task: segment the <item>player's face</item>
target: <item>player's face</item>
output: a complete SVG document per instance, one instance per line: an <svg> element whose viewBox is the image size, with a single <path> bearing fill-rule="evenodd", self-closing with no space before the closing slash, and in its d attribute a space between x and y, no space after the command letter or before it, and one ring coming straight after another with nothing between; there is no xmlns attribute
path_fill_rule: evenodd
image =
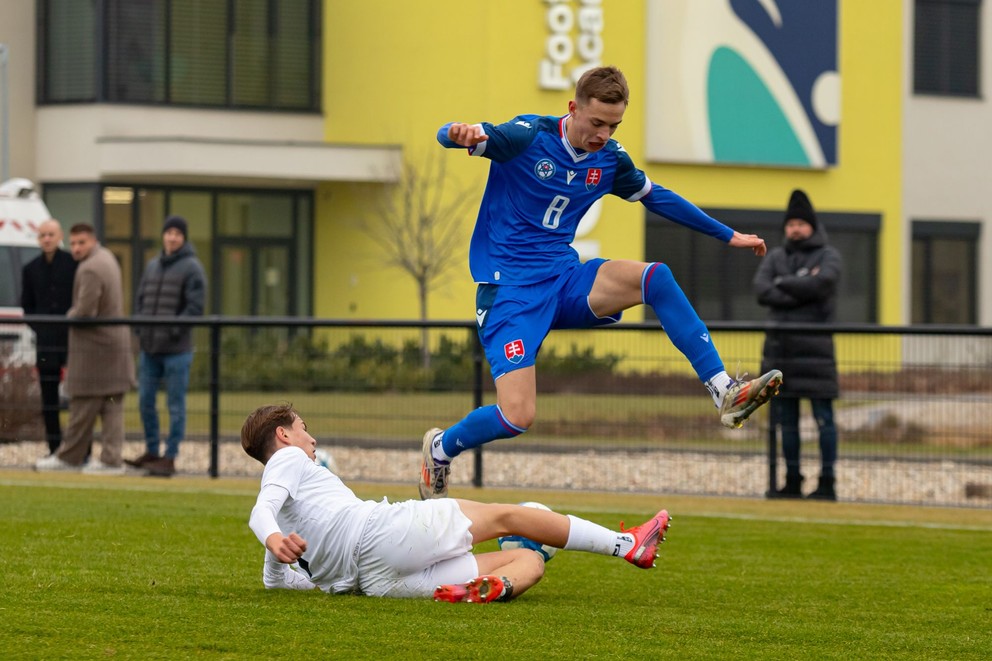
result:
<svg viewBox="0 0 992 661"><path fill-rule="evenodd" d="M291 427L282 427L286 434L285 439L288 444L303 449L311 460L315 459L316 440L308 433L306 424L301 417L296 417Z"/></svg>
<svg viewBox="0 0 992 661"><path fill-rule="evenodd" d="M593 98L583 105L573 100L569 102L569 111L571 118L567 125L567 137L573 147L589 152L596 152L604 147L621 123L627 106L622 102L611 104Z"/></svg>

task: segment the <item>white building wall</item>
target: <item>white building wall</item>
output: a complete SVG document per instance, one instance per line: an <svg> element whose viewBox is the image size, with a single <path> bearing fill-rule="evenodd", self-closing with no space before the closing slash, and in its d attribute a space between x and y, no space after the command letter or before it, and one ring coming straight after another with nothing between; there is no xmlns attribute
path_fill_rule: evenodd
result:
<svg viewBox="0 0 992 661"><path fill-rule="evenodd" d="M979 99L913 95L913 52L914 0L904 0L905 32L904 52L905 98L903 124L903 208L906 222L903 283L903 323L909 323L911 312L911 221L916 220L981 221L981 230L978 263L978 323L985 326L992 325L992 100L992 3L986 0L982 3L980 32Z"/></svg>
<svg viewBox="0 0 992 661"><path fill-rule="evenodd" d="M35 133L35 1L7 0L0 2L0 42L7 47L8 55L7 75L8 89L7 105L10 143L7 147L10 170L7 174L8 178L21 177L36 180L34 139Z"/></svg>

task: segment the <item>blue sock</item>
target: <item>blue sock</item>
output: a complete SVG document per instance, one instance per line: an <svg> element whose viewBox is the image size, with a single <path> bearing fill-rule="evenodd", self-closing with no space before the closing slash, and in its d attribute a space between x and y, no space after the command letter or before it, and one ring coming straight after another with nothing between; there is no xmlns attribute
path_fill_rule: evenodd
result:
<svg viewBox="0 0 992 661"><path fill-rule="evenodd" d="M526 429L518 427L508 422L497 405L489 405L477 409L471 412L459 422L445 430L442 437L442 450L449 457L453 458L465 450L477 447L494 440L514 437L524 433Z"/></svg>
<svg viewBox="0 0 992 661"><path fill-rule="evenodd" d="M708 330L675 280L669 267L661 263L650 263L642 275L642 298L644 303L651 306L673 344L685 355L703 383L725 370Z"/></svg>

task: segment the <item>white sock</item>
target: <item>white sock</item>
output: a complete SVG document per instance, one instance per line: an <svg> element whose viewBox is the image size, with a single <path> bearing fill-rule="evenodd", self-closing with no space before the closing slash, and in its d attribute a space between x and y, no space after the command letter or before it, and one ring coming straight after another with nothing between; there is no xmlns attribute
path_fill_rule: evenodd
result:
<svg viewBox="0 0 992 661"><path fill-rule="evenodd" d="M431 444L431 454L435 460L441 463L448 464L451 462L452 458L445 453L443 447L442 440L444 433L443 431L436 435Z"/></svg>
<svg viewBox="0 0 992 661"><path fill-rule="evenodd" d="M610 530L593 522L570 515L566 515L570 521L569 535L564 549L585 551L605 555L614 555L622 558L633 548L634 542L633 535Z"/></svg>
<svg viewBox="0 0 992 661"><path fill-rule="evenodd" d="M708 380L705 384L713 399L715 405L718 409L721 405L725 394L736 382L727 372L723 371Z"/></svg>

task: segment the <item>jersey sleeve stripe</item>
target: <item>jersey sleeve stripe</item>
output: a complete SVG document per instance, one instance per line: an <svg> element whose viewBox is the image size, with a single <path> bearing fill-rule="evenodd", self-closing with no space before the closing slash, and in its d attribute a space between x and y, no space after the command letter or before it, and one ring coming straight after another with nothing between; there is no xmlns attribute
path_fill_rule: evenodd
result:
<svg viewBox="0 0 992 661"><path fill-rule="evenodd" d="M628 201L631 202L637 202L651 191L653 184L649 178L645 178L645 182L642 188L638 192L631 196L625 199Z"/></svg>
<svg viewBox="0 0 992 661"><path fill-rule="evenodd" d="M482 156L485 152L486 146L489 141L483 141L476 145L468 148L468 152L470 156ZM479 128L482 132L482 135L487 135L482 124L476 124L475 126Z"/></svg>

